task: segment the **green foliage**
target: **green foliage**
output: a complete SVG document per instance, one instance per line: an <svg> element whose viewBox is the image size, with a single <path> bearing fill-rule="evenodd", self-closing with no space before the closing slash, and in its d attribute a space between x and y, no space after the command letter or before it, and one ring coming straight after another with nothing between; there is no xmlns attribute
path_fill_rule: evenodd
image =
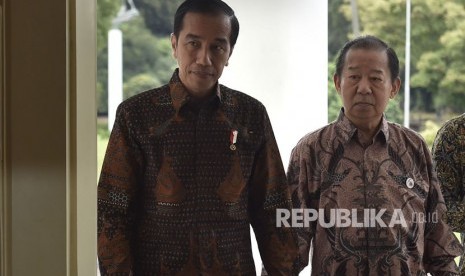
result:
<svg viewBox="0 0 465 276"><path fill-rule="evenodd" d="M162 85L161 81L150 74L140 74L133 77L124 84L123 100L128 98L155 87L158 87Z"/></svg>
<svg viewBox="0 0 465 276"><path fill-rule="evenodd" d="M97 0L97 51L98 53L107 46L107 35L108 31L111 27L112 23L112 20L116 15L121 5L121 1L109 0Z"/></svg>
<svg viewBox="0 0 465 276"><path fill-rule="evenodd" d="M134 3L140 12L148 29L152 32L153 35L160 36L166 36L171 34L173 27L173 21L175 12L177 8L184 0L172 0L168 1L164 0L134 0Z"/></svg>
<svg viewBox="0 0 465 276"><path fill-rule="evenodd" d="M427 120L425 123L422 131L420 131L420 135L425 139L428 146L431 149L435 138L437 133L440 128L440 125L439 125L434 122L430 120Z"/></svg>
<svg viewBox="0 0 465 276"><path fill-rule="evenodd" d="M412 84L424 88L428 89L433 93L435 109L440 112L445 110L449 110L458 112L462 111L465 104L465 91L463 87L465 84L465 56L463 42L465 38L465 1L445 2L440 8L437 4L434 7L441 15L443 22L443 29L437 40L439 42L437 48L423 54L418 63L418 73L412 77Z"/></svg>
<svg viewBox="0 0 465 276"><path fill-rule="evenodd" d="M96 94L97 110L98 114L104 114L108 112L108 107L107 103L108 99L106 90L104 89L102 81L98 81L96 85Z"/></svg>
<svg viewBox="0 0 465 276"><path fill-rule="evenodd" d="M387 119L391 122L393 122L401 124L403 123L403 109L401 109L401 104L400 99L398 96L393 99L390 100L386 108L385 113Z"/></svg>
<svg viewBox="0 0 465 276"><path fill-rule="evenodd" d="M456 112L462 110L465 103L465 53L464 49L465 33L465 0L444 1L430 0L411 0L411 62L411 90L419 93L415 96L425 98L412 103L412 109L424 109L439 112L449 109ZM371 0L357 0L358 4L361 28L363 34L372 34L378 36L389 43L396 51L401 62L401 68L404 68L405 60L405 45L406 1L402 0L379 1ZM350 0L344 0L341 9L346 19L351 17Z"/></svg>
<svg viewBox="0 0 465 276"><path fill-rule="evenodd" d="M328 0L328 29L330 30L328 34L328 60L330 61L334 59L338 53L339 49L344 45L348 38L348 34L350 33L351 29L351 22L344 17L341 10L341 5L343 2L343 0Z"/></svg>
<svg viewBox="0 0 465 276"><path fill-rule="evenodd" d="M171 45L169 36L159 37L152 34L146 27L141 17L137 17L129 21L124 23L119 26L123 34L123 99L143 91L160 85L169 81L176 66L176 62L171 54ZM99 53L97 57L97 101L99 114L105 114L108 109L107 102L108 72L107 68L108 60L108 49L106 43L103 48Z"/></svg>
<svg viewBox="0 0 465 276"><path fill-rule="evenodd" d="M103 139L109 139L110 133L108 129L108 124L107 120L99 119L97 123L97 135Z"/></svg>
<svg viewBox="0 0 465 276"><path fill-rule="evenodd" d="M336 120L340 112L341 107L343 106L341 98L338 94L335 88L333 80L333 75L335 71L335 63L333 62L329 64L328 75L328 122L332 122L332 121Z"/></svg>
<svg viewBox="0 0 465 276"><path fill-rule="evenodd" d="M465 105L465 43L465 0L438 1L434 0L412 0L411 21L411 75L412 111L419 110L431 111L441 115L447 112L462 112ZM142 16L122 24L124 44L124 77L125 97L168 81L176 64L171 55L171 49L168 35L171 33L174 12L182 0L133 0ZM405 62L405 0L380 1L376 0L357 0L362 33L376 35L389 43L398 53L401 63L401 77ZM107 32L122 2L115 0L97 0L98 68L97 99L99 113L106 113L107 85ZM329 12L329 60L333 60L337 52L348 38L352 38L350 23L351 15L350 0L330 0L328 4ZM336 118L342 101L335 91L332 81L333 68L329 67L328 94L329 120ZM401 90L400 95L390 103L386 112L388 119L392 121L401 121L403 94Z"/></svg>
<svg viewBox="0 0 465 276"><path fill-rule="evenodd" d="M100 175L100 173L104 158L110 134L106 120L98 119L97 124L97 166L98 174L96 175Z"/></svg>
<svg viewBox="0 0 465 276"><path fill-rule="evenodd" d="M123 33L123 46L124 52L123 56L124 80L125 82L137 75L145 73L151 73L156 79L162 83L169 81L176 64L174 59L171 54L171 44L168 36L160 37L152 35L148 29L144 25L142 18L139 17L121 26L121 29Z"/></svg>

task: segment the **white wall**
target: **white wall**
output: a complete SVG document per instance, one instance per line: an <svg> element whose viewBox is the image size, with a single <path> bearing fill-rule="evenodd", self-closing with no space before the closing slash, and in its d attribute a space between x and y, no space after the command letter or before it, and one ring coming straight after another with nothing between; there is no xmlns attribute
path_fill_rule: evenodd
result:
<svg viewBox="0 0 465 276"><path fill-rule="evenodd" d="M276 0L225 0L234 9L239 20L241 28L236 46L228 66L224 71L220 82L234 89L240 90L260 100L267 107L279 145L283 161L286 167L292 149L300 138L309 131L317 129L327 123L327 64L328 46L327 1L315 0L292 0L288 1Z"/></svg>
<svg viewBox="0 0 465 276"><path fill-rule="evenodd" d="M315 0L291 0L287 1L279 0L225 0L235 11L240 23L241 28L236 46L228 66L224 71L220 82L232 88L246 93L260 100L267 108L278 143L285 168L287 168L288 160L292 149L301 137L307 133L320 127L327 123L327 76L328 44L327 1ZM257 270L262 266L256 245L253 243ZM300 275L310 275L310 271L307 267Z"/></svg>

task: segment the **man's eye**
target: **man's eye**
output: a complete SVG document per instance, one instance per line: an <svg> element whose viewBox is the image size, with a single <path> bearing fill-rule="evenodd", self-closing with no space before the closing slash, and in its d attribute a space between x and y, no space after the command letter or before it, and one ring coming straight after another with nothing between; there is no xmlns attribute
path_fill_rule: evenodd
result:
<svg viewBox="0 0 465 276"><path fill-rule="evenodd" d="M224 47L223 47L220 45L216 45L215 47L214 45L214 50L218 52L224 52L225 51Z"/></svg>
<svg viewBox="0 0 465 276"><path fill-rule="evenodd" d="M196 41L188 41L187 45L188 44L190 46L194 47L198 47L199 45L200 44Z"/></svg>

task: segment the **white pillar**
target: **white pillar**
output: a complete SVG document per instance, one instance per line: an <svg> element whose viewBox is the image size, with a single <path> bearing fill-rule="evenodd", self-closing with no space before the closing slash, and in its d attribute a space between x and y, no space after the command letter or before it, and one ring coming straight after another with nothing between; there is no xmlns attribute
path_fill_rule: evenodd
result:
<svg viewBox="0 0 465 276"><path fill-rule="evenodd" d="M233 53L220 81L228 87L242 91L260 100L266 107L270 117L283 161L286 169L291 151L301 137L307 133L328 123L328 1L314 0L294 0L290 1L274 0L225 0L235 11L240 23L240 33ZM259 271L261 262L254 238L252 240L256 266ZM310 275L309 267L300 275Z"/></svg>
<svg viewBox="0 0 465 276"><path fill-rule="evenodd" d="M404 126L408 128L410 127L410 29L411 5L410 0L406 0L406 33L405 56L405 74L404 93L405 91L404 100Z"/></svg>
<svg viewBox="0 0 465 276"><path fill-rule="evenodd" d="M109 31L108 36L108 128L111 132L114 122L116 113L117 106L122 102L123 96L123 69L122 71L123 63L122 38L122 32L118 29L114 28Z"/></svg>

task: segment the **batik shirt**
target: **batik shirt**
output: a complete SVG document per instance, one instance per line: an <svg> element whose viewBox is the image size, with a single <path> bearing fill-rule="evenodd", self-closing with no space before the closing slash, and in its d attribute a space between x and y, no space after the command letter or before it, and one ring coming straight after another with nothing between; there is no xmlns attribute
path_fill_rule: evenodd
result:
<svg viewBox="0 0 465 276"><path fill-rule="evenodd" d="M133 275L137 276L172 275L256 275L252 253L249 224L253 226L262 259L267 270L272 275L292 275L293 263L297 256L297 247L289 229L275 228L275 208L290 208L291 201L284 170L267 113L263 105L256 100L240 92L218 85L216 93L202 105L194 104L180 81L177 69L168 85L145 92L127 100L119 106L104 161L98 187L98 255L102 275Z"/></svg>
<svg viewBox="0 0 465 276"><path fill-rule="evenodd" d="M454 232L460 232L462 236L462 246L465 232L465 114L464 114L445 123L438 132L433 147L433 160L441 186L441 189L448 209L447 214L447 220ZM463 254L460 261L461 267L461 275L465 275L464 256Z"/></svg>
<svg viewBox="0 0 465 276"><path fill-rule="evenodd" d="M383 117L379 130L373 139L373 144L364 147L359 141L357 128L341 112L338 119L327 126L303 137L292 152L288 173L288 181L292 188L292 197L295 209L312 210L316 211L307 211L307 224L303 223L298 229L301 269L308 264L310 247L312 248L311 267L312 275L426 275L427 271L435 275L452 275L458 271L453 258L461 254L462 248L443 218L446 207L432 166L431 155L423 139L414 132L399 125L387 122ZM317 210L318 220L314 219ZM302 219L302 212L298 218Z"/></svg>

